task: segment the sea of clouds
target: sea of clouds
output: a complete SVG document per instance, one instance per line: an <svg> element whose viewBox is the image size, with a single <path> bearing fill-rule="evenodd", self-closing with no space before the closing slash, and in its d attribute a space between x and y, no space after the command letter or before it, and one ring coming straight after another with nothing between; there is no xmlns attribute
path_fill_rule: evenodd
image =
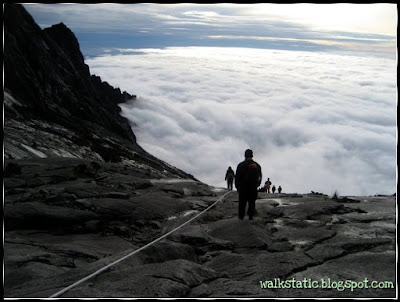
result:
<svg viewBox="0 0 400 302"><path fill-rule="evenodd" d="M131 123L139 144L152 154L193 175L198 179L210 185L225 187L225 172L230 165L235 170L238 163L244 159L244 152L248 147L254 151L254 159L262 166L264 183L269 177L274 185L281 185L284 192L308 193L314 191L331 195L336 191L341 195L359 195L392 194L396 192L397 96L397 80L396 61L389 58L326 53L242 48L179 47L160 49L124 49L116 53L85 59L91 71L112 85L137 95L137 100L121 105L122 113Z"/></svg>

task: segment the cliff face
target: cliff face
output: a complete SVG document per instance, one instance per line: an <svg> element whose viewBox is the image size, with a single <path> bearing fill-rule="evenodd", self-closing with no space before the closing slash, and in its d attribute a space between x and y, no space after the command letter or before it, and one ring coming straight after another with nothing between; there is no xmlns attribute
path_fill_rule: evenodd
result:
<svg viewBox="0 0 400 302"><path fill-rule="evenodd" d="M136 138L127 120L121 116L118 104L135 99L136 97L113 87L96 75L91 75L88 67L85 63L75 35L62 22L42 31L22 5L6 4L4 8L4 107L5 111L4 136L5 157L10 159L59 157L80 158L110 162L144 161L153 167L175 173L180 177L190 177L185 173L168 165L147 153L136 142Z"/></svg>
<svg viewBox="0 0 400 302"><path fill-rule="evenodd" d="M16 5L5 5L4 26L5 43L4 56L5 90L21 103L24 110L19 109L20 117L27 118L39 117L50 122L55 122L76 131L82 131L81 120L98 125L134 143L136 139L127 121L119 115L119 104L135 97L112 87L98 78L90 75L89 68L85 63L79 48L79 44L75 36L62 22L42 31L22 6ZM8 117L13 117L8 110Z"/></svg>

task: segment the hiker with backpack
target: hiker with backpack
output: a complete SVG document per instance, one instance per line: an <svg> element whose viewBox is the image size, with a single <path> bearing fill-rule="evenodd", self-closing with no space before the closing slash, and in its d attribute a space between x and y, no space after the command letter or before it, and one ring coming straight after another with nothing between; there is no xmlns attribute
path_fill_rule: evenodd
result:
<svg viewBox="0 0 400 302"><path fill-rule="evenodd" d="M226 173L225 179L227 182L227 186L229 190L232 190L233 188L233 181L235 177L235 174L232 168L230 167L229 167Z"/></svg>
<svg viewBox="0 0 400 302"><path fill-rule="evenodd" d="M254 215L255 209L255 202L257 198L258 192L258 188L261 183L262 175L261 167L258 163L253 160L253 154L252 150L248 149L245 152L245 160L238 164L236 172L235 185L239 193L239 202L238 215L239 219L243 220L245 213L247 202L248 204L248 209L247 213L249 217L249 220L252 220Z"/></svg>

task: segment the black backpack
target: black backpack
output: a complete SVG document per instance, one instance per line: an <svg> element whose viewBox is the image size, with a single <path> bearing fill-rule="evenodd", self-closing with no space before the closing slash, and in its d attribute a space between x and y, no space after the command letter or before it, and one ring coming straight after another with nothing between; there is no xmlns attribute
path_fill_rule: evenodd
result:
<svg viewBox="0 0 400 302"><path fill-rule="evenodd" d="M248 161L250 162L247 162L245 178L245 182L246 186L254 188L258 188L261 182L261 177L260 170L257 164L253 161Z"/></svg>

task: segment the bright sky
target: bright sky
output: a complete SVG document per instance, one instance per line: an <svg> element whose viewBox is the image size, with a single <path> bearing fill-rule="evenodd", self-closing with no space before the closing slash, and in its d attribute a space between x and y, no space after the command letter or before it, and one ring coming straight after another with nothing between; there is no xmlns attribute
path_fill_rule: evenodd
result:
<svg viewBox="0 0 400 302"><path fill-rule="evenodd" d="M396 35L397 29L397 9L395 4L345 4L341 3L335 4L304 4L266 4L254 5L254 7L249 9L253 14L262 16L263 15L275 14L281 17L286 17L295 22L307 24L316 29L327 30L337 30L381 34Z"/></svg>

